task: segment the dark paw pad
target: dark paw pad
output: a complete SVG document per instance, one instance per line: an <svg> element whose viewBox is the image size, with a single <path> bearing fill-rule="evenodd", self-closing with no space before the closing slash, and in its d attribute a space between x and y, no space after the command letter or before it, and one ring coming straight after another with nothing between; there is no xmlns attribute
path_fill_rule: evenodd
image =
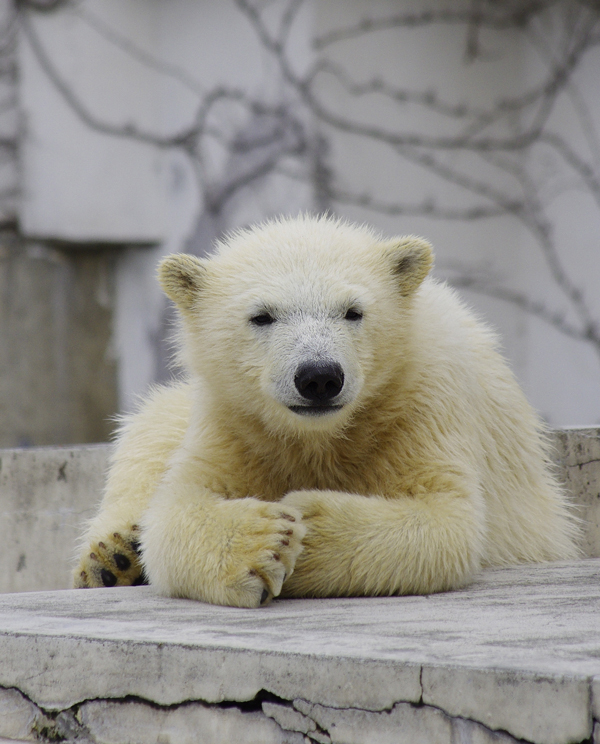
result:
<svg viewBox="0 0 600 744"><path fill-rule="evenodd" d="M117 578L114 573L104 568L100 572L101 579L105 587L114 587L117 581Z"/></svg>
<svg viewBox="0 0 600 744"><path fill-rule="evenodd" d="M139 528L135 526L127 530L118 531L89 546L90 552L84 556L80 565L75 573L74 586L79 588L92 587L110 587L148 584L147 579L144 575L139 556Z"/></svg>
<svg viewBox="0 0 600 744"><path fill-rule="evenodd" d="M115 564L119 570L124 571L128 570L131 565L130 559L126 556L120 553L115 553L113 556Z"/></svg>

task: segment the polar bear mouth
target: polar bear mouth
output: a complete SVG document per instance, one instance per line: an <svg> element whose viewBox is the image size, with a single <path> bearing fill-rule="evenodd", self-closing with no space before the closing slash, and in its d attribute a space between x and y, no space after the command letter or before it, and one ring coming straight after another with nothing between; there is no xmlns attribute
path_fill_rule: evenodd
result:
<svg viewBox="0 0 600 744"><path fill-rule="evenodd" d="M312 416L319 416L333 413L340 410L343 406L341 405L299 405L289 406L289 410L299 415Z"/></svg>

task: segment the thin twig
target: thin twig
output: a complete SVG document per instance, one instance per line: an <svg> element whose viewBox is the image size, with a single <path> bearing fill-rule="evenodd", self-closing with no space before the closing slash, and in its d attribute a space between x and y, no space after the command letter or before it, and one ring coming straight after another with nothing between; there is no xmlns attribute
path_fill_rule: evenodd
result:
<svg viewBox="0 0 600 744"><path fill-rule="evenodd" d="M332 44L352 39L380 31L396 28L409 29L437 24L454 25L472 25L500 30L508 29L524 25L530 17L548 8L553 1L521 0L521 2L507 3L507 10L498 5L499 10L493 7L488 11L480 10L428 10L417 13L404 13L375 19L368 16L355 25L329 32L315 38L313 42L315 49L320 50Z"/></svg>

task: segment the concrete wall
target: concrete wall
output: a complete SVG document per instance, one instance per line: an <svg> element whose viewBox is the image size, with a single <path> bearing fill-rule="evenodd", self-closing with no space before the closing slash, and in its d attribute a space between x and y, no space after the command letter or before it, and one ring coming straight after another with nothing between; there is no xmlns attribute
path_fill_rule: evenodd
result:
<svg viewBox="0 0 600 744"><path fill-rule="evenodd" d="M69 588L71 568L76 552L76 542L83 532L85 521L93 516L101 497L109 449L109 445L93 445L74 448L37 448L0 450L0 564L3 568L0 584L0 591L10 592Z"/></svg>
<svg viewBox="0 0 600 744"><path fill-rule="evenodd" d="M117 360L113 336L117 251L103 249L65 250L43 243L34 243L12 235L0 236L0 447L106 441L114 425L109 417L117 411Z"/></svg>

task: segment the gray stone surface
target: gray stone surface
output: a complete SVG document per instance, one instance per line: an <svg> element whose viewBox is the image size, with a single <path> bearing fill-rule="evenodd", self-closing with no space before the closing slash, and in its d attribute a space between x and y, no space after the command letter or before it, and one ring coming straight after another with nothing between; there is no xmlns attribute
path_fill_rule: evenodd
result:
<svg viewBox="0 0 600 744"><path fill-rule="evenodd" d="M0 566L0 592L29 591L39 589L63 589L71 586L71 573L77 540L82 534L84 522L93 515L101 496L109 449L109 445L87 445L67 448L40 448L0 450Z"/></svg>
<svg viewBox="0 0 600 744"><path fill-rule="evenodd" d="M118 375L120 364L116 353L114 332L117 302L117 248L108 246L95 246L91 251L80 245L69 251L43 241L29 241L3 230L0 236L0 421L0 447L36 446L107 441L114 427L111 417L118 412ZM0 184L0 220L2 211L2 188ZM0 168L0 183L4 169Z"/></svg>
<svg viewBox="0 0 600 744"><path fill-rule="evenodd" d="M16 697L19 724L33 711L61 712L56 720L64 739L97 742L187 742L195 729L206 731L206 742L301 742L389 742L448 744L508 744L516 739L543 744L563 744L589 741L597 711L600 674L600 560L590 559L571 563L529 566L487 572L469 589L426 597L365 598L322 600L281 600L255 611L157 597L150 587L17 594L0 596L0 688L19 691L24 697Z"/></svg>
<svg viewBox="0 0 600 744"><path fill-rule="evenodd" d="M278 723L283 729L309 735L317 739L321 736L317 729L317 724L312 718L301 713L302 708L302 704L310 707L312 705L301 700L298 700L293 702L294 707L287 705L265 701L261 707L264 714Z"/></svg>
<svg viewBox="0 0 600 744"><path fill-rule="evenodd" d="M80 710L78 718L87 735L91 736L93 741L105 744L154 744L158 742L183 744L214 743L233 744L240 742L251 744L303 744L304 736L294 732L285 732L271 719L259 712L246 712L236 708L219 708L196 703L191 703L173 708L156 708L142 702L132 701L125 702L93 701L84 704Z"/></svg>
<svg viewBox="0 0 600 744"><path fill-rule="evenodd" d="M32 732L36 722L38 711L35 705L28 700L19 692L15 689L0 689L0 736L15 740L34 740Z"/></svg>
<svg viewBox="0 0 600 744"><path fill-rule="evenodd" d="M594 679L592 685L592 710L593 718L600 721L600 676L599 678Z"/></svg>
<svg viewBox="0 0 600 744"><path fill-rule="evenodd" d="M588 738L591 732L590 713L590 683L586 677L556 677L552 675L528 673L522 671L496 669L493 675L486 669L425 668L422 677L424 702L444 710L451 716L477 720L489 728L507 730L520 739L548 744L560 744L564 742L579 742Z"/></svg>
<svg viewBox="0 0 600 744"><path fill-rule="evenodd" d="M514 744L518 742L553 744L600 742L600 561L590 559L572 563L522 567L488 572L463 591L424 597L278 601L260 610L241 610L157 597L151 587L0 595L0 742L61 740L81 744L211 743L317 744ZM0 592L69 587L71 560L84 520L92 515L101 493L109 446L0 450ZM581 429L554 433L557 466L585 523L585 554L600 557L600 429Z"/></svg>
<svg viewBox="0 0 600 744"><path fill-rule="evenodd" d="M492 731L481 725L463 718L452 718L437 708L426 705L417 706L407 703L397 703L390 711L375 712L353 709L340 709L330 708L297 700L293 705L305 712L307 720L315 721L321 731L315 732L310 731L308 736L323 744L359 744L372 741L378 744L396 744L400 742L424 744L434 744L449 742L453 744L518 744L514 738L505 733ZM324 736L321 732L328 731Z"/></svg>
<svg viewBox="0 0 600 744"><path fill-rule="evenodd" d="M584 533L583 550L585 555L591 557L600 557L600 428L572 428L553 432L553 437L556 444L557 462L560 474L577 507L577 511L584 524Z"/></svg>
<svg viewBox="0 0 600 744"><path fill-rule="evenodd" d="M378 744L395 744L399 741L416 742L443 742L450 741L452 737L452 721L440 710L428 706L416 707L408 703L398 703L389 711L384 714L375 712L353 709L337 709L300 701L296 703L306 715L313 719L321 729L327 731L331 741L352 744L368 741L368 737L376 731Z"/></svg>

